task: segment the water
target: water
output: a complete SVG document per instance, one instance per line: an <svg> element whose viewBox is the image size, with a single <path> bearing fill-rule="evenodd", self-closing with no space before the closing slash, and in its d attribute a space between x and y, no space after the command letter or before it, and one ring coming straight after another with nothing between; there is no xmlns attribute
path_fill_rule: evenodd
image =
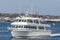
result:
<svg viewBox="0 0 60 40"><path fill-rule="evenodd" d="M26 38L28 39L23 38L25 39L21 38L12 38L10 31L7 30L7 27L10 27L11 25L10 26L11 22L0 22L0 40L60 40L60 36L50 37L49 38L37 39L36 38L34 39ZM52 25L51 26L50 28L46 28L52 30L52 34L55 33L60 33L60 22L41 22L43 23Z"/></svg>

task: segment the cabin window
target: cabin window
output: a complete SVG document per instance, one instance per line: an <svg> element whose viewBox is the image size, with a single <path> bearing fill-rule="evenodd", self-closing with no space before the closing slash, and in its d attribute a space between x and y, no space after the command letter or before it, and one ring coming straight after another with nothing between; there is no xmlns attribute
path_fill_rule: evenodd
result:
<svg viewBox="0 0 60 40"><path fill-rule="evenodd" d="M33 21L29 19L28 18L27 22L33 23Z"/></svg>
<svg viewBox="0 0 60 40"><path fill-rule="evenodd" d="M23 28L23 26L19 26L19 28Z"/></svg>
<svg viewBox="0 0 60 40"><path fill-rule="evenodd" d="M37 29L36 26L24 26L24 28L35 29Z"/></svg>
<svg viewBox="0 0 60 40"><path fill-rule="evenodd" d="M22 22L26 22L26 20L22 20Z"/></svg>
<svg viewBox="0 0 60 40"><path fill-rule="evenodd" d="M28 26L24 26L24 28L30 28Z"/></svg>
<svg viewBox="0 0 60 40"><path fill-rule="evenodd" d="M44 27L39 27L39 29L44 29Z"/></svg>
<svg viewBox="0 0 60 40"><path fill-rule="evenodd" d="M36 26L30 26L31 29L37 29Z"/></svg>
<svg viewBox="0 0 60 40"><path fill-rule="evenodd" d="M21 22L21 20L18 21Z"/></svg>
<svg viewBox="0 0 60 40"><path fill-rule="evenodd" d="M18 20L19 19L15 20L17 23Z"/></svg>
<svg viewBox="0 0 60 40"><path fill-rule="evenodd" d="M17 24L16 28L20 27L18 26Z"/></svg>
<svg viewBox="0 0 60 40"><path fill-rule="evenodd" d="M34 23L39 23L39 21L38 20L34 20Z"/></svg>

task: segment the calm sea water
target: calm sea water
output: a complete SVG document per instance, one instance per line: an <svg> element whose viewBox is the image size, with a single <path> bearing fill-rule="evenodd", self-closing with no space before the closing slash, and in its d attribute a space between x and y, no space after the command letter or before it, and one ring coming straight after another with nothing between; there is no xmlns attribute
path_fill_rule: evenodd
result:
<svg viewBox="0 0 60 40"><path fill-rule="evenodd" d="M60 36L51 37L47 38L39 39L28 39L16 38L12 38L11 34L7 29L7 27L10 27L11 25L10 26L11 22L0 22L0 40L60 40ZM55 33L60 33L60 22L42 22L40 23L50 24L52 26L50 28L46 28L52 30L52 34Z"/></svg>

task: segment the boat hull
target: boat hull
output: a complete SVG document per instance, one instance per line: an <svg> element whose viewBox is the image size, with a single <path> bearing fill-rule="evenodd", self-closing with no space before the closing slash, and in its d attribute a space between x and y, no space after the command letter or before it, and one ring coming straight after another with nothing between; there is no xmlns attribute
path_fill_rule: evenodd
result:
<svg viewBox="0 0 60 40"><path fill-rule="evenodd" d="M17 38L21 38L19 37L24 38L38 38L49 37L51 33L52 32L46 31L37 31L39 30L35 31L36 30L30 31L31 30L27 31L21 30L23 31L19 30L21 31L13 30L15 31L11 31L12 36Z"/></svg>

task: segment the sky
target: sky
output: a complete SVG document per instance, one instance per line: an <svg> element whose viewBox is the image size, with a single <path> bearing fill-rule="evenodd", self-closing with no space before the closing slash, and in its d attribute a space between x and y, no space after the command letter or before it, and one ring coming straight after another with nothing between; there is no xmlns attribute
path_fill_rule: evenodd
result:
<svg viewBox="0 0 60 40"><path fill-rule="evenodd" d="M60 0L0 0L0 13L17 13L26 12L27 9L29 9L29 12L32 13L37 13L43 15L59 15L60 17Z"/></svg>

